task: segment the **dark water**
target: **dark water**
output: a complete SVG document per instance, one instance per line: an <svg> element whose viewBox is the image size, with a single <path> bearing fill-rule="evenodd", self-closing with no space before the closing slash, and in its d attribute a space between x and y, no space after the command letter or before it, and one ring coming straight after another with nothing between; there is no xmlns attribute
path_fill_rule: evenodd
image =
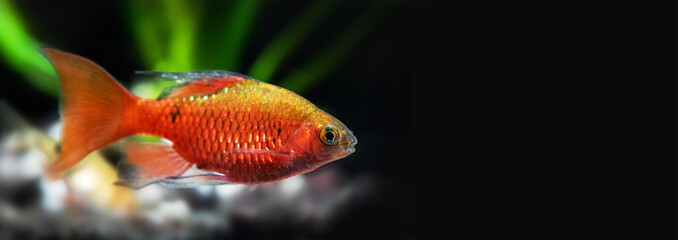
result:
<svg viewBox="0 0 678 240"><path fill-rule="evenodd" d="M553 238L676 238L676 228L676 63L676 2L507 2L399 1L381 24L367 34L335 72L302 96L341 119L360 140L355 154L309 174L308 179L338 178L336 187L315 197L317 203L331 203L342 186L353 186L353 196L328 213L330 217L320 217L321 205L313 205L309 219L297 216L303 211L285 204L268 203L246 205L271 214L248 217L246 207L223 210L230 216L227 227L195 226L211 230L191 232L200 238ZM125 84L143 67L130 32L120 19L121 7L115 2L22 2L16 4L30 24L31 33L52 46L92 58ZM1 96L34 124L44 127L58 118L56 99L37 92L6 65L1 64ZM267 2L242 57L245 70L268 41L306 2ZM295 67L315 52L367 4L351 1L343 3L283 67L282 73ZM186 197L193 209L215 210L216 206L228 206L215 197ZM256 189L240 197L243 203L278 198L279 192ZM9 201L19 204L37 198L39 191L30 188ZM77 238L102 237L92 230L65 234ZM151 229L145 235L192 238L175 232L155 235ZM0 229L14 236L22 236L27 229ZM65 236L61 233L46 231L46 236Z"/></svg>

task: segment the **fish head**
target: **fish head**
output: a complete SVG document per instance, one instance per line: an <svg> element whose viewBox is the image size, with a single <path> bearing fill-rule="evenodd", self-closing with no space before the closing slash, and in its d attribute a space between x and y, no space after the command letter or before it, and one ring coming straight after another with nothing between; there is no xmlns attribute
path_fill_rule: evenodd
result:
<svg viewBox="0 0 678 240"><path fill-rule="evenodd" d="M296 131L291 140L295 152L300 154L310 165L317 167L322 165L345 157L355 152L355 147L357 143L357 139L349 129L340 121L324 111L318 109L312 113Z"/></svg>

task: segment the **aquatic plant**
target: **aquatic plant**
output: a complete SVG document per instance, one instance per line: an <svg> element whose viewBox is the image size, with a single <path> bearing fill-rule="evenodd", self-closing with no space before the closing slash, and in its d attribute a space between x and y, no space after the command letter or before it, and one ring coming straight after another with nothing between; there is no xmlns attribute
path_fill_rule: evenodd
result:
<svg viewBox="0 0 678 240"><path fill-rule="evenodd" d="M221 69L244 73L262 81L275 81L279 85L295 92L302 93L310 89L339 67L343 61L368 33L372 29L380 22L393 4L392 2L374 1L367 7L341 31L336 31L336 37L320 51L303 63L291 73L279 77L275 74L283 61L290 57L322 22L342 2L336 1L311 1L299 16L282 29L260 52L249 70L243 69L242 57L250 39L253 26L260 16L260 9L271 2L257 0L247 1L215 2L176 0L178 1L131 1L121 2L127 14L120 14L133 34L137 49L147 70L164 71L185 71L211 69ZM56 75L49 64L36 50L41 46L46 46L50 43L32 37L22 19L31 16L22 16L10 0L0 0L0 49L2 58L29 83L41 92L56 97L58 90ZM162 89L175 83L158 80L139 79L132 87L133 92L144 97L156 97ZM218 24L212 23L218 19Z"/></svg>

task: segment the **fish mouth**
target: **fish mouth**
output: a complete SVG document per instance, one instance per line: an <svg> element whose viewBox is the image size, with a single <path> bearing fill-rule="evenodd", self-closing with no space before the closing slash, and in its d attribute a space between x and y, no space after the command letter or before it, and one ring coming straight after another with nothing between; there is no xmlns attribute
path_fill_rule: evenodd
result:
<svg viewBox="0 0 678 240"><path fill-rule="evenodd" d="M352 131L348 130L349 133L348 138L348 143L346 147L345 146L345 151L346 151L350 154L356 151L355 147L357 144L357 138L353 135Z"/></svg>

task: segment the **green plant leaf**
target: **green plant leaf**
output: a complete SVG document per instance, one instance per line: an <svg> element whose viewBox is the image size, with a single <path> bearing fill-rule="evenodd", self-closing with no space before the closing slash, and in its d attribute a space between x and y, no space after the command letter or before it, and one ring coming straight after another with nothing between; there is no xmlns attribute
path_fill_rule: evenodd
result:
<svg viewBox="0 0 678 240"><path fill-rule="evenodd" d="M235 2L226 8L231 10L225 13L220 12L217 14L212 13L217 19L210 18L210 24L205 26L216 26L216 28L203 29L202 35L204 39L201 43L200 50L201 56L198 64L200 70L214 70L218 69L239 72L243 53L253 25L261 5L261 0L241 0Z"/></svg>
<svg viewBox="0 0 678 240"><path fill-rule="evenodd" d="M41 92L54 96L58 96L58 85L55 71L49 62L38 51L39 47L44 45L31 37L21 20L17 11L8 0L0 0L0 53L7 63L23 76L29 83Z"/></svg>
<svg viewBox="0 0 678 240"><path fill-rule="evenodd" d="M269 81L271 77L275 72L280 64L289 54L293 52L312 30L319 25L327 14L339 1L316 1L310 6L297 18L291 23L264 48L253 64L248 75L256 79L263 81Z"/></svg>
<svg viewBox="0 0 678 240"><path fill-rule="evenodd" d="M298 93L302 93L310 89L326 76L336 69L339 65L372 28L376 26L384 16L392 7L394 3L390 2L375 1L358 16L347 29L343 32L323 50L317 55L306 62L296 71L282 79L279 84L282 87Z"/></svg>

